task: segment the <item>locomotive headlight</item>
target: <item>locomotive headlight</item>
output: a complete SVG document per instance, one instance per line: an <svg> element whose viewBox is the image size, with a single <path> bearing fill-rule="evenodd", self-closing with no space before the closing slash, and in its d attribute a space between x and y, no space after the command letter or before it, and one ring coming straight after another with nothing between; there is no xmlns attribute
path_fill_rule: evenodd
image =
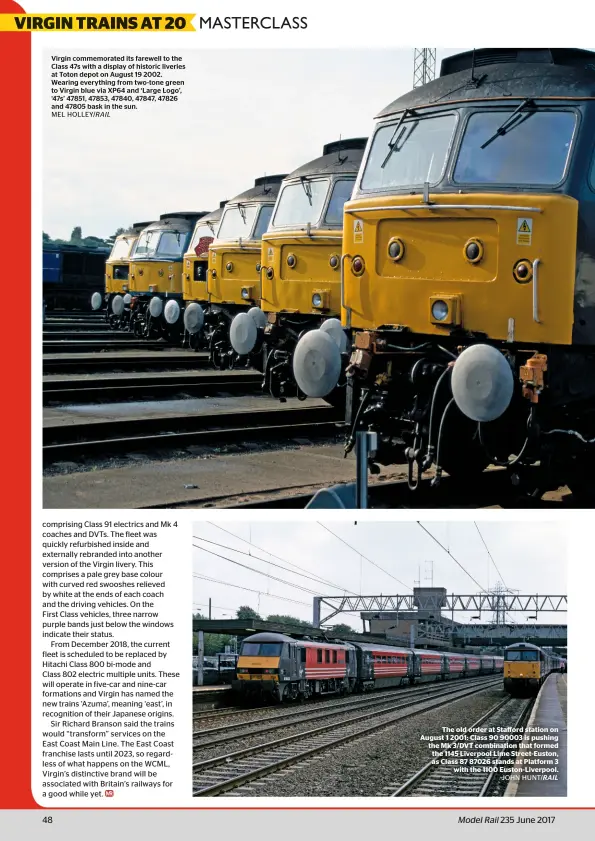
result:
<svg viewBox="0 0 595 841"><path fill-rule="evenodd" d="M259 274L261 270L261 264L259 261L256 265L256 270L257 274Z"/></svg>
<svg viewBox="0 0 595 841"><path fill-rule="evenodd" d="M516 263L513 269L513 275L516 281L522 284L530 282L533 276L533 266L529 260L523 259Z"/></svg>
<svg viewBox="0 0 595 841"><path fill-rule="evenodd" d="M329 264L332 269L336 269L338 268L340 263L340 259L338 255L334 254L330 256L329 263Z"/></svg>
<svg viewBox="0 0 595 841"><path fill-rule="evenodd" d="M449 313L449 309L448 305L445 301L441 300L435 300L431 307L431 312L433 320L441 322L445 321L448 317Z"/></svg>
<svg viewBox="0 0 595 841"><path fill-rule="evenodd" d="M297 259L294 254L290 253L287 257L287 261L286 259L287 265L291 268L295 268L297 261Z"/></svg>
<svg viewBox="0 0 595 841"><path fill-rule="evenodd" d="M241 295L242 299L247 300L251 299L250 298L250 288L244 286L241 290Z"/></svg>
<svg viewBox="0 0 595 841"><path fill-rule="evenodd" d="M157 291L157 287L154 285L150 285L149 288L149 292L152 293L153 293ZM142 272L141 273L142 275Z"/></svg>
<svg viewBox="0 0 595 841"><path fill-rule="evenodd" d="M391 239L388 246L388 253L390 258L396 262L398 262L404 256L405 250L404 244L401 239L394 237L396 238Z"/></svg>
<svg viewBox="0 0 595 841"><path fill-rule="evenodd" d="M314 293L312 297L312 305L316 308L320 308L322 305L322 296L318 293Z"/></svg>
<svg viewBox="0 0 595 841"><path fill-rule="evenodd" d="M274 276L274 271L272 267L268 267L266 270L266 276L268 280L272 280Z"/></svg>
<svg viewBox="0 0 595 841"><path fill-rule="evenodd" d="M233 263L230 261L226 263L226 270L231 273L233 270Z"/></svg>
<svg viewBox="0 0 595 841"><path fill-rule="evenodd" d="M158 271L158 275L161 277L165 276L164 275L164 273L163 269L159 269Z"/></svg>
<svg viewBox="0 0 595 841"><path fill-rule="evenodd" d="M474 264L480 262L484 253L483 243L479 240L474 238L469 240L464 247L464 255L466 260L470 263Z"/></svg>
<svg viewBox="0 0 595 841"><path fill-rule="evenodd" d="M212 269L211 271L211 275L214 279L217 275L216 270L214 269Z"/></svg>
<svg viewBox="0 0 595 841"><path fill-rule="evenodd" d="M363 257L359 256L355 256L352 261L351 266L351 270L353 274L357 276L361 276L365 269L365 263Z"/></svg>

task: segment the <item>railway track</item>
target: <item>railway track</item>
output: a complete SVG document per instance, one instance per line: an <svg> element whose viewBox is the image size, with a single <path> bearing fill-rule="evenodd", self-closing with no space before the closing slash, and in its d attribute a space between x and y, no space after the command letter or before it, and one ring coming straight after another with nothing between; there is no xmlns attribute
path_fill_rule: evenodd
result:
<svg viewBox="0 0 595 841"><path fill-rule="evenodd" d="M488 747L493 756L485 757L478 755L488 750L487 743L483 741L473 742L474 748L465 748L466 757L453 756L449 757L452 749L458 749L458 743L453 744L451 750L442 751L439 757L435 757L439 764L434 764L430 761L398 787L388 786L379 794L383 796L397 797L408 796L426 797L443 796L459 796L484 797L489 795L498 772L497 768L511 746L518 747L519 742L506 739ZM482 727L505 727L520 728L528 716L535 699L506 698L491 709L471 726L469 730ZM463 768L468 770L456 772L455 768ZM489 759L488 764L483 764L482 759Z"/></svg>
<svg viewBox="0 0 595 841"><path fill-rule="evenodd" d="M334 748L397 723L405 719L455 702L500 684L502 678L498 677L475 685L454 688L450 685L426 699L411 698L394 703L388 702L374 711L372 724L369 712L360 713L348 719L316 727L308 730L204 760L193 761L193 796L215 796L300 762L314 755Z"/></svg>
<svg viewBox="0 0 595 841"><path fill-rule="evenodd" d="M192 373L164 376L144 377L131 381L127 378L111 377L92 380L88 378L74 379L56 379L48 380L43 383L43 405L58 404L81 404L85 403L137 401L152 399L170 399L181 393L189 394L195 397L204 397L216 395L222 392L237 394L252 394L261 392L262 375L252 370L203 373Z"/></svg>
<svg viewBox="0 0 595 841"><path fill-rule="evenodd" d="M53 325L47 326L43 332L43 339L44 345L48 342L84 342L89 341L109 343L118 342L129 344L140 341L134 334L122 332L114 333L106 324L100 325L87 325L80 327L64 327L60 330L54 329Z"/></svg>
<svg viewBox="0 0 595 841"><path fill-rule="evenodd" d="M244 411L122 419L46 427L43 431L43 464L64 460L73 461L115 453L144 451L156 448L173 449L196 445L213 445L240 441L281 439L307 433L308 437L322 437L332 435L341 419L341 415L331 408L317 406L311 407L298 406L282 409L259 409Z"/></svg>
<svg viewBox="0 0 595 841"><path fill-rule="evenodd" d="M70 356L66 354L43 358L43 374L91 373L99 371L130 371L165 370L206 368L209 364L209 357L207 353L197 353L192 351L172 350L166 346L162 345L149 354L124 354L112 352L100 353L90 353L78 356ZM124 351L130 350L127 346Z"/></svg>
<svg viewBox="0 0 595 841"><path fill-rule="evenodd" d="M430 697L442 691L446 684L442 682L423 684L407 688L396 688L389 691L363 696L353 696L347 699L311 704L307 708L295 709L285 712L277 707L278 714L272 713L267 717L207 728L194 730L193 749L211 748L216 745L274 731L298 724L315 722L338 715L363 710L370 711L396 700ZM475 678L472 683L478 681L486 682L485 678ZM467 681L466 686L472 685Z"/></svg>
<svg viewBox="0 0 595 841"><path fill-rule="evenodd" d="M54 338L50 340L44 339L42 346L43 354L54 353L67 353L98 352L122 350L153 350L170 348L170 345L158 340L139 340L133 337L129 339L114 338L114 333L109 333L109 339L101 340L96 338L84 340L78 339L66 339L58 340Z"/></svg>

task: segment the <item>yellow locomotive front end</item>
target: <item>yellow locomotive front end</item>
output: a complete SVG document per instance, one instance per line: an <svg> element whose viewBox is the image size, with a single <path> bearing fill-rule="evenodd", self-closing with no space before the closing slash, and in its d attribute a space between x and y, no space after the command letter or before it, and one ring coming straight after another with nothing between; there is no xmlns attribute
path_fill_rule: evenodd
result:
<svg viewBox="0 0 595 841"><path fill-rule="evenodd" d="M209 265L209 247L216 236L225 202L224 200L217 209L199 219L196 225L187 250L184 255L182 272L183 298L182 310L169 316L175 320L182 317L184 329L184 343L196 349L204 345L205 330L208 326L210 318L208 305L207 276Z"/></svg>
<svg viewBox="0 0 595 841"><path fill-rule="evenodd" d="M503 680L504 689L511 694L536 694L543 681L550 671L548 667L549 655L539 647L526 643L520 643L509 647L504 651L504 663Z"/></svg>
<svg viewBox="0 0 595 841"><path fill-rule="evenodd" d="M416 490L425 471L433 470L432 485L438 485L445 470L454 482L472 482L490 464L507 467L515 487L534 495L567 482L573 489L593 485L588 475L595 467L595 320L594 293L595 200L591 140L595 108L595 54L584 50L487 49L445 58L440 78L397 99L382 112L364 156L351 201L344 208L342 271L342 325L352 333L352 348L347 373L347 451L353 448L358 432L374 432L375 462L407 464L409 488ZM334 388L341 360L337 351L313 336L305 364L313 385L306 393Z"/></svg>
<svg viewBox="0 0 595 841"><path fill-rule="evenodd" d="M174 341L181 335L181 322L179 316L183 299L182 270L182 261L197 220L206 214L202 211L161 214L159 221L151 224L141 232L130 262L129 277L129 292L132 296L131 307L131 327L139 337L163 337Z"/></svg>
<svg viewBox="0 0 595 841"><path fill-rule="evenodd" d="M247 345L258 330L262 330L266 319L259 307L261 294L261 239L269 223L283 175L258 177L252 188L230 200L225 206L216 238L209 247L209 263L206 292L212 318L208 342L211 361L215 368L232 368L243 355L248 362L260 365L262 341L256 342L246 351Z"/></svg>
<svg viewBox="0 0 595 841"><path fill-rule="evenodd" d="M299 385L299 377L294 376L294 353L298 344L310 331L320 328L344 353L347 349L347 338L340 325L341 293L340 274L343 214L343 205L350 198L366 141L363 137L326 144L322 155L297 169L284 180L268 229L262 240L262 297L261 308L267 321L264 329L265 389L279 399L304 394Z"/></svg>
<svg viewBox="0 0 595 841"><path fill-rule="evenodd" d="M105 293L99 306L94 306L99 303L96 292L92 299L92 305L94 309L99 309L105 303L106 319L114 329L122 328L129 321L131 297L129 290L129 274L130 260L133 254L141 231L148 226L150 222L134 223L130 230L116 237L109 257L106 262L105 275ZM114 299L118 298L114 309Z"/></svg>
<svg viewBox="0 0 595 841"><path fill-rule="evenodd" d="M238 691L245 696L272 695L281 700L283 694L282 679L287 681L287 646L293 642L290 638L280 634L265 632L255 634L245 639L242 643L236 668L237 682L234 687ZM283 658L284 645L286 654Z"/></svg>

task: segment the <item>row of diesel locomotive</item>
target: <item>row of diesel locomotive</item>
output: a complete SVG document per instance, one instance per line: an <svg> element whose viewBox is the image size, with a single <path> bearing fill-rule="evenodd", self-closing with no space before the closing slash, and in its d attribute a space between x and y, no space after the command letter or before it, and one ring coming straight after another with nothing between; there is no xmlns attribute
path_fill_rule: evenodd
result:
<svg viewBox="0 0 595 841"><path fill-rule="evenodd" d="M448 653L371 643L332 641L315 641L307 638L297 639L285 634L262 632L243 639L237 664L237 679L234 683L234 689L244 695L267 695L279 702L329 694L346 694L415 683L468 677L502 672L504 662L501 656L489 654Z"/></svg>
<svg viewBox="0 0 595 841"><path fill-rule="evenodd" d="M444 469L456 483L473 481L489 464L506 467L514 484L537 496L544 489L567 483L577 496L593 499L595 454L595 53L576 49L481 49L444 59L439 78L398 98L383 110L365 151L351 200L344 207L342 254L342 325L352 339L346 355L320 329L303 335L293 357L294 375L299 387L310 396L330 395L346 372L347 450L353 446L357 431L376 432L377 448L372 460L378 464L406 463L411 489L417 488L424 472L433 467L436 485Z"/></svg>
<svg viewBox="0 0 595 841"><path fill-rule="evenodd" d="M556 654L529 643L517 643L506 648L504 652L504 689L511 694L536 694L548 675L554 672L567 672L566 659Z"/></svg>

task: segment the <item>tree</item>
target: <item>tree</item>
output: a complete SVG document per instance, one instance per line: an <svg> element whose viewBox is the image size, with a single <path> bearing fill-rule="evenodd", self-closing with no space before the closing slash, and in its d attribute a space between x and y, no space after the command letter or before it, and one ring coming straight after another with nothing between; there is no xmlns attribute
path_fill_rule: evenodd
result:
<svg viewBox="0 0 595 841"><path fill-rule="evenodd" d="M252 608L246 605L239 607L236 613L237 618L243 620L250 620L252 619L261 620L261 616Z"/></svg>
<svg viewBox="0 0 595 841"><path fill-rule="evenodd" d="M267 617L267 621L276 623L283 624L293 625L301 627L309 627L310 623L293 616L289 615L276 614L272 614Z"/></svg>
<svg viewBox="0 0 595 841"><path fill-rule="evenodd" d="M76 226L72 231L70 241L73 243L79 243L82 239L82 229L80 226Z"/></svg>
<svg viewBox="0 0 595 841"><path fill-rule="evenodd" d="M333 636L349 635L352 634L357 633L353 628L343 623L339 623L339 624L332 626L330 630Z"/></svg>
<svg viewBox="0 0 595 841"><path fill-rule="evenodd" d="M43 232L42 234L42 238L43 242L51 242L51 238L48 233Z"/></svg>
<svg viewBox="0 0 595 841"><path fill-rule="evenodd" d="M207 656L216 654L224 651L226 645L231 644L232 637L228 635L204 632L204 654ZM193 655L197 656L198 650L198 636L195 632L193 635ZM193 619L205 619L205 617L199 612L193 614Z"/></svg>

